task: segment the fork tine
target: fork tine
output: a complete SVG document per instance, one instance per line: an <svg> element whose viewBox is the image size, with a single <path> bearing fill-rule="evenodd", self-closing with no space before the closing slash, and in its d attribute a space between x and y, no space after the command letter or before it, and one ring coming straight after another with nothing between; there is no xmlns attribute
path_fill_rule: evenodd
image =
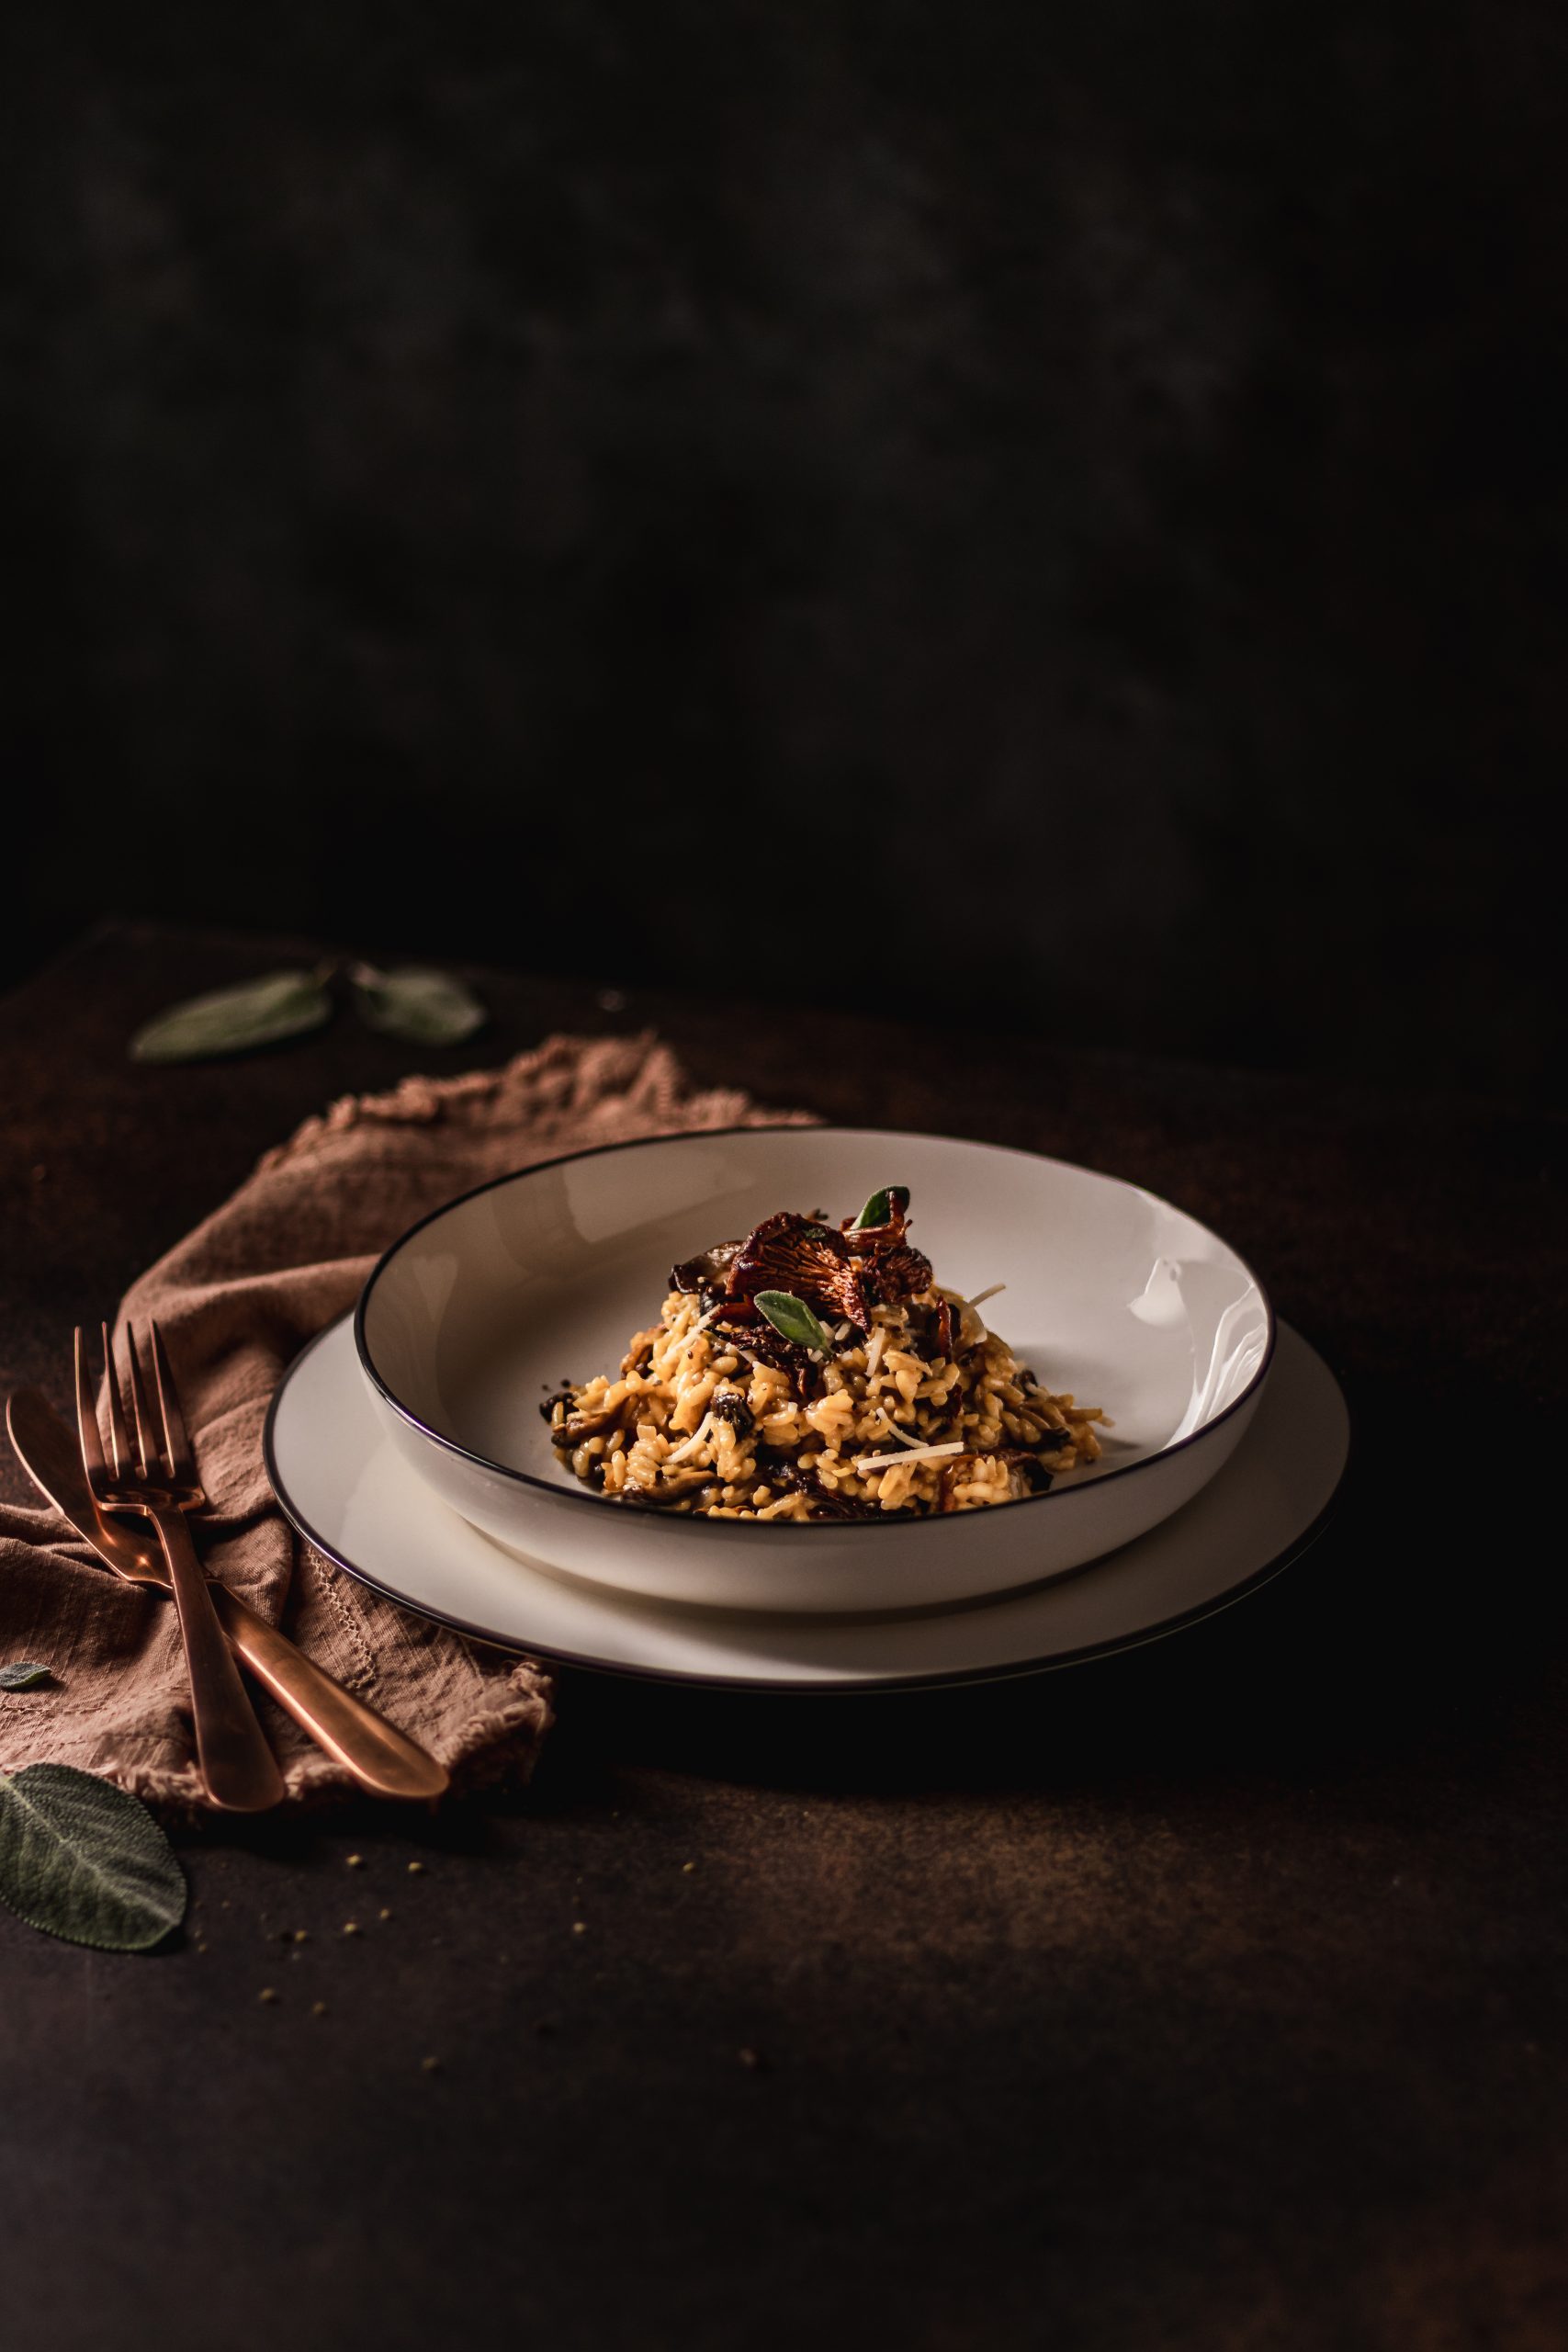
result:
<svg viewBox="0 0 1568 2352"><path fill-rule="evenodd" d="M165 1442L165 1453L171 1475L178 1485L195 1486L197 1480L194 1459L167 1352L157 1322L151 1319L148 1326Z"/></svg>
<svg viewBox="0 0 1568 2352"><path fill-rule="evenodd" d="M143 1476L155 1477L164 1467L156 1426L150 1407L148 1384L144 1377L141 1349L138 1344L134 1326L128 1322L125 1330L125 1346L141 1468Z"/></svg>
<svg viewBox="0 0 1568 2352"><path fill-rule="evenodd" d="M132 1475L135 1467L113 1348L109 1324L103 1322L102 1327L110 1447L116 1477Z"/></svg>
<svg viewBox="0 0 1568 2352"><path fill-rule="evenodd" d="M107 1479L108 1474L89 1371L85 1336L80 1326L74 1330L74 1381L79 1446L89 1487L96 1494Z"/></svg>

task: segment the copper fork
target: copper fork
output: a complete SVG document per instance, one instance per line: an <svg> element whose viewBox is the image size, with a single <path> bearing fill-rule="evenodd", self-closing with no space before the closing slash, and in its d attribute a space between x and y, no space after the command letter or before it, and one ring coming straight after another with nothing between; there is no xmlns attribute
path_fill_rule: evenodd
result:
<svg viewBox="0 0 1568 2352"><path fill-rule="evenodd" d="M124 1333L125 1381L130 1405L129 1420L107 1324L103 1329L110 1461L107 1459L91 1389L83 1332L75 1331L75 1381L79 1439L87 1484L104 1509L139 1512L150 1520L157 1534L173 1588L189 1675L198 1769L209 1799L222 1810L263 1811L281 1800L285 1784L233 1661L191 1538L186 1514L206 1503L162 1338L154 1321L149 1325L152 1382L145 1374L133 1329ZM156 1393L159 1421L154 1423L150 1399Z"/></svg>

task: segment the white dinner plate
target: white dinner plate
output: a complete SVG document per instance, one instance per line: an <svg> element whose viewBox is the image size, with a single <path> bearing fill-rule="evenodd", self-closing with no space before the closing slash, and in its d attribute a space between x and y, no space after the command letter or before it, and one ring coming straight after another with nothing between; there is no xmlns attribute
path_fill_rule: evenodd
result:
<svg viewBox="0 0 1568 2352"><path fill-rule="evenodd" d="M266 1427L266 1465L280 1503L301 1534L346 1571L411 1608L502 1646L604 1671L760 1690L841 1691L908 1688L1012 1675L1078 1662L1177 1631L1252 1591L1303 1552L1322 1526L1345 1471L1350 1435L1345 1404L1332 1374L1299 1334L1280 1326L1274 1367L1251 1424L1227 1467L1172 1518L1081 1571L976 1605L902 1616L806 1618L651 1602L526 1563L452 1511L402 1460L379 1422L360 1374L350 1317L310 1344L280 1384Z"/></svg>

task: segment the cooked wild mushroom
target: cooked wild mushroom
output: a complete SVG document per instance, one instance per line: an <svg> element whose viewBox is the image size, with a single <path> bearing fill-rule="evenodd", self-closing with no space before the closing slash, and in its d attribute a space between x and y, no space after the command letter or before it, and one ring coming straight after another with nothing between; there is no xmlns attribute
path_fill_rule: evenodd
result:
<svg viewBox="0 0 1568 2352"><path fill-rule="evenodd" d="M863 1329L870 1317L856 1261L845 1238L829 1227L787 1210L764 1220L749 1237L729 1266L727 1283L729 1299L752 1299L759 1291L785 1291L818 1310L824 1308Z"/></svg>

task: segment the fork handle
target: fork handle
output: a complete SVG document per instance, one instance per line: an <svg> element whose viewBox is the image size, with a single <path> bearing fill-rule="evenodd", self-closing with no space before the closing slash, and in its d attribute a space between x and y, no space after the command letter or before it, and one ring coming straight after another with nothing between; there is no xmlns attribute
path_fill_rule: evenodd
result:
<svg viewBox="0 0 1568 2352"><path fill-rule="evenodd" d="M174 1592L189 1676L198 1769L210 1801L223 1810L259 1812L277 1804L285 1793L282 1777L242 1681L183 1514L175 1510L153 1510L147 1512L157 1531Z"/></svg>
<svg viewBox="0 0 1568 2352"><path fill-rule="evenodd" d="M232 1592L215 1581L209 1589L228 1640L258 1680L314 1740L373 1794L403 1799L430 1799L441 1795L450 1781L446 1770L423 1748L344 1688Z"/></svg>

